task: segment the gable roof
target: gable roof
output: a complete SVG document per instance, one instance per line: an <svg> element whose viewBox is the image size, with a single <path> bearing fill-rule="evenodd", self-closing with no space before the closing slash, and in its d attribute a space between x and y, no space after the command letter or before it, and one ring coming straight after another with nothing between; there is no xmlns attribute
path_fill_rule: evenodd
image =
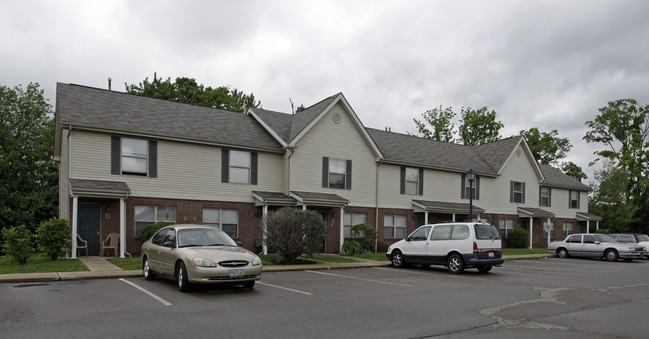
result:
<svg viewBox="0 0 649 339"><path fill-rule="evenodd" d="M542 164L538 164L545 178L543 185L547 186L563 188L578 190L583 191L589 191L593 190L589 186L582 183L573 177L569 176L565 174L560 170L550 165Z"/></svg>
<svg viewBox="0 0 649 339"><path fill-rule="evenodd" d="M57 126L70 126L74 128L83 128L118 133L123 133L207 143L228 146L282 152L282 146L261 126L251 117L244 113L223 110L134 95L125 93L69 84L57 83L56 114Z"/></svg>

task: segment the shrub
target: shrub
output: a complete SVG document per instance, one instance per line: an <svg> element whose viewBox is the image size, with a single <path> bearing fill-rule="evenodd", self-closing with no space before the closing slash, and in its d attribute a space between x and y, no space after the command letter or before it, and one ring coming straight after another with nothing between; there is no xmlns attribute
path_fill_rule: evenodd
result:
<svg viewBox="0 0 649 339"><path fill-rule="evenodd" d="M23 225L18 227L4 228L2 231L3 238L5 239L4 246L4 252L14 260L23 265L27 263L27 259L31 256L32 242L32 234L26 226Z"/></svg>
<svg viewBox="0 0 649 339"><path fill-rule="evenodd" d="M141 244L142 244L147 241L159 230L164 227L173 224L171 223L163 222L160 222L151 224L145 226L142 231L140 236L140 240Z"/></svg>
<svg viewBox="0 0 649 339"><path fill-rule="evenodd" d="M510 248L525 248L528 246L529 234L527 231L521 228L515 228L508 233L507 242Z"/></svg>
<svg viewBox="0 0 649 339"><path fill-rule="evenodd" d="M280 257L282 257L284 263L293 263L302 254L310 255L316 251L321 247L324 236L325 228L325 224L320 215L314 211L302 210L286 207L277 211L269 213L266 219L266 242L268 247L273 248Z"/></svg>
<svg viewBox="0 0 649 339"><path fill-rule="evenodd" d="M374 252L375 244L377 236L377 232L375 228L370 225L366 224L359 224L352 226L351 232L352 236L356 238L360 238L361 242L360 243L362 252Z"/></svg>
<svg viewBox="0 0 649 339"><path fill-rule="evenodd" d="M610 233L608 229L599 229L595 230L595 233L608 234Z"/></svg>
<svg viewBox="0 0 649 339"><path fill-rule="evenodd" d="M60 255L64 255L71 250L70 229L67 219L53 218L52 219L42 222L37 229L37 237L40 250L51 260L57 260Z"/></svg>
<svg viewBox="0 0 649 339"><path fill-rule="evenodd" d="M361 246L359 242L354 240L345 240L342 247L341 254L344 255L351 256L362 252Z"/></svg>

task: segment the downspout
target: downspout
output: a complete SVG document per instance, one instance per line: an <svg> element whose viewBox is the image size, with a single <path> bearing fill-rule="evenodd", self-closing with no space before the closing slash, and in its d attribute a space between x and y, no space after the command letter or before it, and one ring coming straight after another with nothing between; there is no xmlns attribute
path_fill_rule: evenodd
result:
<svg viewBox="0 0 649 339"><path fill-rule="evenodd" d="M375 184L375 219L377 234L377 236L375 240L375 252L377 252L378 248L378 236L379 214L379 167L381 163L381 162L380 158L377 162L376 168L375 179L376 183Z"/></svg>

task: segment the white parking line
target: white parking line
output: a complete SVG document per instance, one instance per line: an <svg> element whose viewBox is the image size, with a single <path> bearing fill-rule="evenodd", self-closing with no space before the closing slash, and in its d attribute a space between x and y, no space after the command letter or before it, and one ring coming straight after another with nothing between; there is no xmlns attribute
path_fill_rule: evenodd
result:
<svg viewBox="0 0 649 339"><path fill-rule="evenodd" d="M366 279L348 276L335 274L316 271L305 270L305 272L317 274L325 275L350 279L364 281L383 284L393 285L407 287L414 287L411 285L396 283Z"/></svg>
<svg viewBox="0 0 649 339"><path fill-rule="evenodd" d="M279 286L266 283L264 283L257 281L257 284L272 287L289 291L303 294L308 295L313 295L312 293L301 291L289 288Z"/></svg>
<svg viewBox="0 0 649 339"><path fill-rule="evenodd" d="M173 305L171 303L165 300L151 292L141 287L136 284L122 278L119 278L119 280L124 282L138 289L143 292L167 306Z"/></svg>

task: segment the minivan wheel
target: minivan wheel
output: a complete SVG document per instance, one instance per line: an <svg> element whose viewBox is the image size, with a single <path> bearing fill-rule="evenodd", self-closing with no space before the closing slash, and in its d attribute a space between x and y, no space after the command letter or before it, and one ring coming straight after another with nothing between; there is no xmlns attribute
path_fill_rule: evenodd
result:
<svg viewBox="0 0 649 339"><path fill-rule="evenodd" d="M482 273L486 273L490 271L491 270L493 266L491 265L480 265L482 266L477 266L478 271Z"/></svg>
<svg viewBox="0 0 649 339"><path fill-rule="evenodd" d="M452 254L452 255L448 257L447 264L447 268L450 273L459 274L460 272L461 274L464 269L464 265L462 257L458 254Z"/></svg>
<svg viewBox="0 0 649 339"><path fill-rule="evenodd" d="M190 287L188 280L186 268L183 262L181 262L177 265L176 272L177 282L177 286L179 291L184 292L188 291Z"/></svg>
<svg viewBox="0 0 649 339"><path fill-rule="evenodd" d="M400 268L404 266L404 261L402 252L398 250L394 250L391 256L391 260L392 266L396 268Z"/></svg>
<svg viewBox="0 0 649 339"><path fill-rule="evenodd" d="M613 249L608 249L604 254L605 257L608 261L613 262L618 260L618 253Z"/></svg>

